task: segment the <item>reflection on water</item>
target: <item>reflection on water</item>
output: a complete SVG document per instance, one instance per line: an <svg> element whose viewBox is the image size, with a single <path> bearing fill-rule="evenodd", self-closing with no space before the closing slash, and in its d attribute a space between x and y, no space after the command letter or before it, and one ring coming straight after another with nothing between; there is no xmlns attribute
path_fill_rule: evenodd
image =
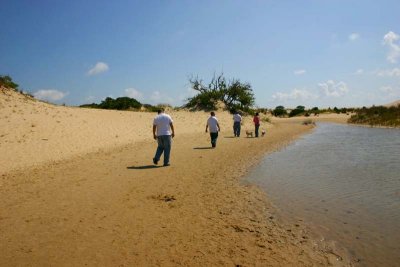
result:
<svg viewBox="0 0 400 267"><path fill-rule="evenodd" d="M311 228L330 240L335 240L346 247L353 255L359 259L362 266L400 266L400 129L381 129L331 124L319 124L313 133L307 135L285 149L267 156L260 165L253 170L248 177L249 181L260 185L266 192L282 216L289 218L299 217L304 218Z"/></svg>

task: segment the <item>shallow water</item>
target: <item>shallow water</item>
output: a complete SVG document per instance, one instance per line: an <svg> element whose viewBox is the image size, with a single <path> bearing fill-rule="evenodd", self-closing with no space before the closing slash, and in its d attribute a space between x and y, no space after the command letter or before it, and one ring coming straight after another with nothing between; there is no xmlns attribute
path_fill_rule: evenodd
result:
<svg viewBox="0 0 400 267"><path fill-rule="evenodd" d="M247 180L260 186L266 191L269 198L275 205L279 214L286 219L300 218L304 220L312 230L327 240L334 241L348 249L353 259L358 259L361 266L400 266L400 129L381 129L324 123L320 123L312 133L305 136L283 150L269 155L250 173Z"/></svg>

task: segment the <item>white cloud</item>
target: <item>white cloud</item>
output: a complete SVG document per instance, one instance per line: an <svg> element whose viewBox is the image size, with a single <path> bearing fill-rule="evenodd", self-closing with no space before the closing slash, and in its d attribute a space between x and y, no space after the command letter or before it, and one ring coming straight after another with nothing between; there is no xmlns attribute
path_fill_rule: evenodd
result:
<svg viewBox="0 0 400 267"><path fill-rule="evenodd" d="M384 35L383 42L383 44L389 47L389 51L387 56L387 60L392 63L397 63L397 61L400 56L400 41L399 43L400 36L397 34L391 31Z"/></svg>
<svg viewBox="0 0 400 267"><path fill-rule="evenodd" d="M353 33L348 36L348 37L350 41L355 41L360 38L360 34L358 33Z"/></svg>
<svg viewBox="0 0 400 267"><path fill-rule="evenodd" d="M363 69L359 69L354 73L357 75L361 75L365 72L364 71Z"/></svg>
<svg viewBox="0 0 400 267"><path fill-rule="evenodd" d="M301 100L316 99L319 97L318 96L306 90L296 89L296 88L291 91L292 92L286 93L278 92L272 95L272 98L276 100L282 101L293 100Z"/></svg>
<svg viewBox="0 0 400 267"><path fill-rule="evenodd" d="M161 93L159 91L156 91L152 92L152 93L150 97L151 100L155 101L159 101L161 98Z"/></svg>
<svg viewBox="0 0 400 267"><path fill-rule="evenodd" d="M193 88L187 88L186 92L184 93L179 95L179 100L183 102L184 102L189 98L193 97L194 96L198 93L197 91L192 89Z"/></svg>
<svg viewBox="0 0 400 267"><path fill-rule="evenodd" d="M379 70L374 73L378 76L385 77L385 76L392 77L400 77L400 68L392 68L394 69L380 70Z"/></svg>
<svg viewBox="0 0 400 267"><path fill-rule="evenodd" d="M294 73L294 75L302 75L306 73L306 70L302 69L298 69L300 70L295 70Z"/></svg>
<svg viewBox="0 0 400 267"><path fill-rule="evenodd" d="M153 91L150 97L150 99L153 103L154 104L169 104L173 105L175 102L173 98L166 95L158 91Z"/></svg>
<svg viewBox="0 0 400 267"><path fill-rule="evenodd" d="M105 72L109 70L109 66L106 63L102 62L97 62L95 66L89 70L87 74L90 76L98 74Z"/></svg>
<svg viewBox="0 0 400 267"><path fill-rule="evenodd" d="M87 102L92 102L92 103L98 98L92 95L90 95L86 97L85 100Z"/></svg>
<svg viewBox="0 0 400 267"><path fill-rule="evenodd" d="M68 93L65 93L57 90L51 89L49 90L40 90L36 92L33 93L34 97L41 100L52 101L58 101L64 98Z"/></svg>
<svg viewBox="0 0 400 267"><path fill-rule="evenodd" d="M395 90L390 86L384 86L378 89L381 90L379 91L390 94Z"/></svg>
<svg viewBox="0 0 400 267"><path fill-rule="evenodd" d="M381 86L375 95L375 96L376 94L375 99L382 99L382 101L389 102L395 101L399 100L400 96L400 86Z"/></svg>
<svg viewBox="0 0 400 267"><path fill-rule="evenodd" d="M346 84L344 82L340 82L336 83L332 80L328 80L327 82L323 83L319 83L318 85L323 95L329 97L339 97L343 96L348 93L348 89Z"/></svg>
<svg viewBox="0 0 400 267"><path fill-rule="evenodd" d="M137 99L138 100L142 100L143 98L143 94L139 91L133 88L128 88L124 90L124 95L128 97Z"/></svg>

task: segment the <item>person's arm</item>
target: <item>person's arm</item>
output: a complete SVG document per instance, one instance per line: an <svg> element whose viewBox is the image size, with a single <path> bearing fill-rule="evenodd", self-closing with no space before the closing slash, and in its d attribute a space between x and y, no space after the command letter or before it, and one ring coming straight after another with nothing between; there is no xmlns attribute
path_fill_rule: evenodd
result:
<svg viewBox="0 0 400 267"><path fill-rule="evenodd" d="M205 131L207 134L208 130L208 124L207 122Z"/></svg>
<svg viewBox="0 0 400 267"><path fill-rule="evenodd" d="M156 125L153 125L153 138L156 139L157 139L156 130Z"/></svg>
<svg viewBox="0 0 400 267"><path fill-rule="evenodd" d="M218 122L217 123L218 130L220 133L220 126Z"/></svg>
<svg viewBox="0 0 400 267"><path fill-rule="evenodd" d="M175 134L175 132L174 127L172 122L171 121L170 125L172 132L172 138L174 138Z"/></svg>

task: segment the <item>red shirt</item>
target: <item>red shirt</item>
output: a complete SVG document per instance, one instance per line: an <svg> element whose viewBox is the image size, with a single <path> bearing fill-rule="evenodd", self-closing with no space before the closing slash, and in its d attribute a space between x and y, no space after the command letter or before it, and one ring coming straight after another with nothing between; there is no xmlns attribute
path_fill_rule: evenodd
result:
<svg viewBox="0 0 400 267"><path fill-rule="evenodd" d="M260 125L260 121L258 116L254 116L253 121L255 125Z"/></svg>

